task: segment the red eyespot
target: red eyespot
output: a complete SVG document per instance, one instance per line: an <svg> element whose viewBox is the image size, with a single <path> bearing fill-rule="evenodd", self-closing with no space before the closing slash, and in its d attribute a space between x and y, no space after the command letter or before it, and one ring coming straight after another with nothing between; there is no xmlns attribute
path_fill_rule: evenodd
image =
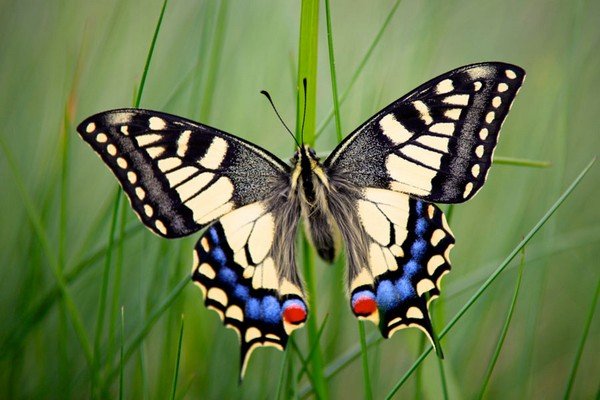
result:
<svg viewBox="0 0 600 400"><path fill-rule="evenodd" d="M377 310L377 304L374 298L365 296L356 299L353 303L353 310L356 315L363 316L369 316Z"/></svg>
<svg viewBox="0 0 600 400"><path fill-rule="evenodd" d="M290 304L284 309L283 313L283 317L286 322L293 324L298 324L304 322L306 318L307 314L305 309L302 305L298 304Z"/></svg>

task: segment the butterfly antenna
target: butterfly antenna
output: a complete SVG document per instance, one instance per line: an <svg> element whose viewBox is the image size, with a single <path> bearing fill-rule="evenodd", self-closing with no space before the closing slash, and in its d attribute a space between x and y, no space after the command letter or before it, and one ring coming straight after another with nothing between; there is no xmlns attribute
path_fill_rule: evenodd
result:
<svg viewBox="0 0 600 400"><path fill-rule="evenodd" d="M303 80L304 98L303 115L301 131L301 141L303 145L304 143L304 130L306 114L307 100L307 81L306 76Z"/></svg>
<svg viewBox="0 0 600 400"><path fill-rule="evenodd" d="M300 145L297 140L295 136L291 131L287 125L285 123L277 110L272 99L270 95L267 91L263 90L262 89L260 93L264 95L268 100L277 116L285 128L287 130L294 140L298 147L300 147Z"/></svg>

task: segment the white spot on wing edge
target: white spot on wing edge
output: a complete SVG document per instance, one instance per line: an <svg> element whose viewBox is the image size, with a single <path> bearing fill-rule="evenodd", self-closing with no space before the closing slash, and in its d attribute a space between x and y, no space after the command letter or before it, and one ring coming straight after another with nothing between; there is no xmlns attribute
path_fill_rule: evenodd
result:
<svg viewBox="0 0 600 400"><path fill-rule="evenodd" d="M109 144L106 149L109 155L114 156L117 154L117 148L113 144Z"/></svg>
<svg viewBox="0 0 600 400"><path fill-rule="evenodd" d="M440 82L435 86L435 90L436 94L444 94L450 92L454 89L453 83L451 79L445 79Z"/></svg>
<svg viewBox="0 0 600 400"><path fill-rule="evenodd" d="M508 90L508 85L505 83L499 83L497 88L498 92L504 92Z"/></svg>
<svg viewBox="0 0 600 400"><path fill-rule="evenodd" d="M473 187L473 184L474 183L470 182L466 184L465 189L463 195L464 198L468 197L472 191Z"/></svg>
<svg viewBox="0 0 600 400"><path fill-rule="evenodd" d="M202 263L199 268L198 270L200 274L207 277L212 280L216 277L216 273L212 266L210 264L206 263Z"/></svg>
<svg viewBox="0 0 600 400"><path fill-rule="evenodd" d="M149 217L152 217L154 213L154 211L152 207L150 205L146 204L144 206L144 210L145 214Z"/></svg>
<svg viewBox="0 0 600 400"><path fill-rule="evenodd" d="M132 171L130 171L127 173L127 177L128 179L131 184L135 184L136 183L138 178L136 173Z"/></svg>
<svg viewBox="0 0 600 400"><path fill-rule="evenodd" d="M507 69L506 71L505 69L505 75L510 79L515 79L517 77L516 73L512 70L511 69Z"/></svg>
<svg viewBox="0 0 600 400"><path fill-rule="evenodd" d="M136 196L141 200L143 200L144 199L146 194L143 188L139 187L136 187L135 190Z"/></svg>
<svg viewBox="0 0 600 400"><path fill-rule="evenodd" d="M88 133L92 133L96 128L96 124L93 122L91 122L87 124L85 131Z"/></svg>
<svg viewBox="0 0 600 400"><path fill-rule="evenodd" d="M96 137L96 141L99 143L106 143L108 139L107 135L103 133L99 133Z"/></svg>
<svg viewBox="0 0 600 400"><path fill-rule="evenodd" d="M155 225L158 231L164 235L168 234L167 233L167 230L165 226L162 221L158 220L156 220L155 223Z"/></svg>
<svg viewBox="0 0 600 400"><path fill-rule="evenodd" d="M421 310L418 308L414 306L408 309L406 313L407 318L421 319L425 317L424 316Z"/></svg>
<svg viewBox="0 0 600 400"><path fill-rule="evenodd" d="M154 116L150 118L149 119L149 128L152 130L161 130L165 128L166 126L166 122L161 118Z"/></svg>

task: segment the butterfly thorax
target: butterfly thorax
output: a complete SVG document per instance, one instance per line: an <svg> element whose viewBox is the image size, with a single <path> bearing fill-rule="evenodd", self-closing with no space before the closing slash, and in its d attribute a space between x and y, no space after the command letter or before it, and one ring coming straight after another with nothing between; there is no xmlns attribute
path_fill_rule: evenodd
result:
<svg viewBox="0 0 600 400"><path fill-rule="evenodd" d="M306 145L298 149L292 159L293 169L291 180L292 190L298 194L301 200L300 202L307 235L321 257L328 262L333 262L340 246L339 229L329 209L328 201L329 179L323 166L313 149Z"/></svg>

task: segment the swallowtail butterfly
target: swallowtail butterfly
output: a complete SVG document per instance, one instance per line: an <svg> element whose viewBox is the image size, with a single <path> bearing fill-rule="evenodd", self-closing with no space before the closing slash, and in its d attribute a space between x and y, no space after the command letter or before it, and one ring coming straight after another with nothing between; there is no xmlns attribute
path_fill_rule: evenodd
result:
<svg viewBox="0 0 600 400"><path fill-rule="evenodd" d="M192 278L202 291L206 306L216 311L225 325L237 331L241 342L241 373L243 377L251 351L260 346L273 346L284 350L290 333L304 324L308 315L305 295L295 260L295 234L302 217L310 240L323 260L333 262L341 243L345 244L351 309L358 318L373 320L386 338L401 328L418 327L434 342L428 309L429 302L440 294L440 280L450 269L449 253L455 241L442 211L431 202L460 203L472 198L485 182L502 124L525 77L523 68L503 63L491 62L464 66L433 79L382 109L353 132L322 162L309 146L300 145L289 165L262 148L220 130L173 115L141 109L120 109L103 112L87 118L77 129L83 139L100 155L119 181L141 221L156 234L170 239L186 236L207 227L194 249Z"/></svg>

